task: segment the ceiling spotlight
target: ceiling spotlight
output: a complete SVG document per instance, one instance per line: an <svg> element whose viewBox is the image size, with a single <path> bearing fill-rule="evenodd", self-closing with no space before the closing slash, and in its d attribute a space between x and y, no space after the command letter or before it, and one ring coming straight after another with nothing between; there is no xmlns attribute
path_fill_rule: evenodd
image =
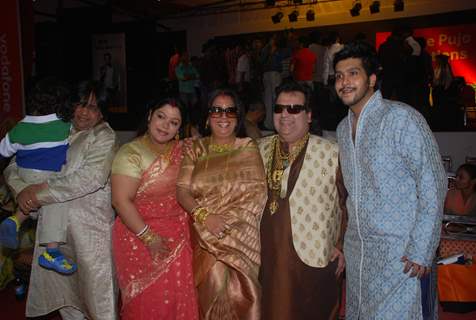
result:
<svg viewBox="0 0 476 320"><path fill-rule="evenodd" d="M360 1L356 1L358 2L355 2L351 10L350 11L351 16L353 17L358 16L360 15L360 11L362 8L362 3L361 5Z"/></svg>
<svg viewBox="0 0 476 320"><path fill-rule="evenodd" d="M369 7L371 15L372 14L379 13L380 9L380 1L373 1L371 5Z"/></svg>
<svg viewBox="0 0 476 320"><path fill-rule="evenodd" d="M297 22L299 14L300 13L296 10L292 11L288 16L289 22Z"/></svg>
<svg viewBox="0 0 476 320"><path fill-rule="evenodd" d="M404 9L404 1L402 0L395 0L394 3L394 11L396 12L405 10Z"/></svg>
<svg viewBox="0 0 476 320"><path fill-rule="evenodd" d="M306 20L309 21L314 21L315 19L315 14L314 10L310 9L309 9L306 14Z"/></svg>
<svg viewBox="0 0 476 320"><path fill-rule="evenodd" d="M266 0L266 6L275 6L276 1L274 0Z"/></svg>
<svg viewBox="0 0 476 320"><path fill-rule="evenodd" d="M282 12L277 12L276 14L271 17L273 23L275 24L280 23L280 22L283 17L284 16Z"/></svg>

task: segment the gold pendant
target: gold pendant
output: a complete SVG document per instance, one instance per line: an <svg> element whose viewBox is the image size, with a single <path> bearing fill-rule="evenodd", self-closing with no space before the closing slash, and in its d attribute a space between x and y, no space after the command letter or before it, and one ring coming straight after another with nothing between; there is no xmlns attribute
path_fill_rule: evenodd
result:
<svg viewBox="0 0 476 320"><path fill-rule="evenodd" d="M275 169L272 173L272 181L275 183L279 182L280 183L282 176L284 172L284 170L279 169Z"/></svg>
<svg viewBox="0 0 476 320"><path fill-rule="evenodd" d="M277 211L279 206L277 201L275 200L271 201L271 202L269 206L270 213L273 214Z"/></svg>

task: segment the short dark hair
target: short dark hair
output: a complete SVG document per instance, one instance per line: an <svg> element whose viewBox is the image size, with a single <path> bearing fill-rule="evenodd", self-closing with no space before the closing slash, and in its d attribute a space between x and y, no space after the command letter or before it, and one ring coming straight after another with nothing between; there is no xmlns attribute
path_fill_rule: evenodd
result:
<svg viewBox="0 0 476 320"><path fill-rule="evenodd" d="M286 80L288 81L284 81L281 85L276 88L276 98L278 98L281 93L285 93L298 92L303 93L305 98L304 105L306 112L310 112L312 111L311 102L311 88L308 86L304 84L299 83L293 80Z"/></svg>
<svg viewBox="0 0 476 320"><path fill-rule="evenodd" d="M172 97L168 97L160 100L153 100L148 104L147 111L140 124L137 130L137 136L142 136L147 132L148 128L148 122L149 116L157 110L160 109L166 105L170 105L178 109L180 113L182 120L181 127L178 133L182 133L182 129L184 125L184 121L183 117L184 113L184 108L180 100Z"/></svg>
<svg viewBox="0 0 476 320"><path fill-rule="evenodd" d="M343 49L337 52L334 57L333 64L334 70L338 62L351 58L356 58L361 60L362 64L367 76L374 74L378 77L380 72L381 68L375 48L366 42L362 41L354 41L344 45Z"/></svg>
<svg viewBox="0 0 476 320"><path fill-rule="evenodd" d="M209 95L208 104L208 108L211 108L215 99L219 96L226 96L231 98L234 104L238 111L237 125L235 129L235 133L237 137L247 137L244 125L245 114L245 110L243 105L236 92L230 88L224 87L226 88L219 88L215 90ZM204 136L209 136L211 133L211 129L205 125L204 132ZM206 118L208 120L208 114Z"/></svg>
<svg viewBox="0 0 476 320"><path fill-rule="evenodd" d="M34 115L41 116L56 113L58 117L68 122L67 116L68 112L68 100L70 93L70 88L65 82L53 77L49 77L40 80L35 84L27 96L26 107L26 113L29 115Z"/></svg>

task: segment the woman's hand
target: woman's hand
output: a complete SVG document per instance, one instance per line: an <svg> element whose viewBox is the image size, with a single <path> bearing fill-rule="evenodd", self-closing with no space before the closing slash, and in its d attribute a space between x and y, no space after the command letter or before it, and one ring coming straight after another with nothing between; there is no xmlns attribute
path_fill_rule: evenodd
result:
<svg viewBox="0 0 476 320"><path fill-rule="evenodd" d="M228 235L231 230L231 226L226 223L226 219L221 215L213 214L209 214L206 219L204 223L205 227L216 237L219 239L221 239Z"/></svg>
<svg viewBox="0 0 476 320"><path fill-rule="evenodd" d="M150 231L150 235L147 241L143 241L151 257L154 261L162 260L166 258L170 253L171 250L167 243L167 242L166 238L160 236L152 231Z"/></svg>

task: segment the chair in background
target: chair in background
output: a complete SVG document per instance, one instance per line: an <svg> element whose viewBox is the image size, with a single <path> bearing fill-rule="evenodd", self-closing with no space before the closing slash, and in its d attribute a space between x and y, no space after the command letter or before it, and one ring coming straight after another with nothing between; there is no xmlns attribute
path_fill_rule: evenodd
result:
<svg viewBox="0 0 476 320"><path fill-rule="evenodd" d="M473 164L476 165L476 157L472 156L466 156L465 161L467 163Z"/></svg>
<svg viewBox="0 0 476 320"><path fill-rule="evenodd" d="M456 176L452 171L452 161L451 156L442 156L442 160L445 171L447 175L448 183L448 189L450 189L454 187L454 183L455 177Z"/></svg>
<svg viewBox="0 0 476 320"><path fill-rule="evenodd" d="M451 156L441 156L442 160L445 170L447 173L452 172L452 160Z"/></svg>

